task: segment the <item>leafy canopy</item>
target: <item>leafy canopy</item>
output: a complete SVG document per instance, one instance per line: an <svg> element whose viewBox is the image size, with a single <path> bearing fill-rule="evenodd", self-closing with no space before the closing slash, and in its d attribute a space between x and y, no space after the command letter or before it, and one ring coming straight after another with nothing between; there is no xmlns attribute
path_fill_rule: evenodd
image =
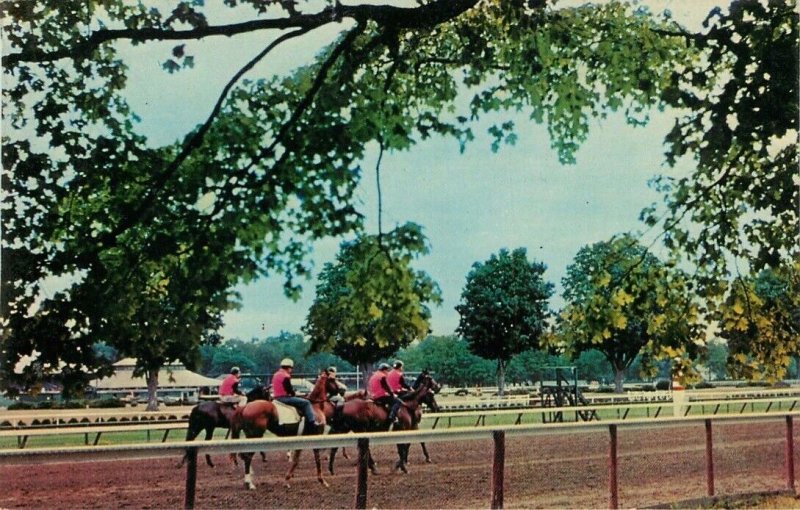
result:
<svg viewBox="0 0 800 510"><path fill-rule="evenodd" d="M504 248L484 262L476 262L467 276L460 303L455 307L461 318L456 331L466 339L473 353L484 358L497 360L499 373L506 366L514 355L539 346L539 342L545 331L548 314L548 301L553 293L554 285L544 279L545 265L538 262L528 262L525 248L518 248L510 252Z"/></svg>
<svg viewBox="0 0 800 510"><path fill-rule="evenodd" d="M411 264L414 259L429 252L421 227L412 223L408 223L380 236L362 235L353 241L342 243L335 263L327 263L320 274L315 299L309 311L303 331L310 338L310 352L331 351L354 365L364 365L388 357L414 340L427 337L431 314L429 304L441 302L440 292L436 283L425 272L414 270Z"/></svg>
<svg viewBox="0 0 800 510"><path fill-rule="evenodd" d="M727 340L729 353L728 361L734 375L758 379L779 380L785 377L791 364L793 356L800 356L800 259L795 259L792 263L783 265L775 269L765 269L753 277L737 279L731 286L728 296L716 314L720 330L720 336Z"/></svg>
<svg viewBox="0 0 800 510"><path fill-rule="evenodd" d="M701 309L695 301L691 283L683 272L660 261L628 234L581 248L563 280L565 307L561 313L554 341L571 355L595 348L603 353L617 373L617 392L622 390L622 373L641 353L645 369L652 368L654 359L665 358L672 360L674 371L687 378L692 376L690 356L694 355L703 340L700 319Z"/></svg>

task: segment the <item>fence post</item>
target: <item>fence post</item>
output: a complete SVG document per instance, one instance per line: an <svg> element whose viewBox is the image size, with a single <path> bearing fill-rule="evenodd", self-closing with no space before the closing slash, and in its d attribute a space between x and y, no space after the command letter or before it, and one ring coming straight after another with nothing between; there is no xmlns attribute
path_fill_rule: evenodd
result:
<svg viewBox="0 0 800 510"><path fill-rule="evenodd" d="M505 449L505 435L504 431L493 431L494 449L494 454L492 470L492 485L491 489L492 493L491 506L492 509L502 509L504 502L504 471Z"/></svg>
<svg viewBox="0 0 800 510"><path fill-rule="evenodd" d="M794 453L793 426L793 417L790 415L786 415L786 447L785 451L786 461L786 466L787 488L794 493L795 487Z"/></svg>
<svg viewBox="0 0 800 510"><path fill-rule="evenodd" d="M711 419L706 419L705 422L706 444L706 463L707 485L707 493L709 497L714 496L715 491L714 470L713 447L713 441L712 424Z"/></svg>
<svg viewBox="0 0 800 510"><path fill-rule="evenodd" d="M184 508L190 510L194 508L195 500L197 473L197 462L198 452L196 447L189 447L186 454L187 467Z"/></svg>
<svg viewBox="0 0 800 510"><path fill-rule="evenodd" d="M369 439L363 438L358 440L357 488L355 506L355 508L361 510L366 509L367 503L367 487L368 475L369 453Z"/></svg>
<svg viewBox="0 0 800 510"><path fill-rule="evenodd" d="M618 509L618 489L617 466L617 425L610 423L609 428L610 437L608 466L609 470L609 508L614 509Z"/></svg>

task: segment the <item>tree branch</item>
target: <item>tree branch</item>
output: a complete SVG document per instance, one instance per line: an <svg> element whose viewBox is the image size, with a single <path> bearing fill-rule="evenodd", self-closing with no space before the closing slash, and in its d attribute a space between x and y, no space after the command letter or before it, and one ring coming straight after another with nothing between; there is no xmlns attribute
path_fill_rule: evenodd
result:
<svg viewBox="0 0 800 510"><path fill-rule="evenodd" d="M87 57L103 43L116 40L128 40L134 42L177 40L197 40L213 36L232 36L262 30L282 30L294 28L309 30L347 18L355 20L363 24L371 20L380 25L396 27L395 29L432 27L456 17L476 5L479 0L437 0L431 3L416 7L404 8L387 5L342 5L337 2L334 6L329 6L317 13L309 14L296 14L283 18L263 19L231 24L199 27L188 30L173 30L158 28L126 29L103 29L95 31L87 38L77 42L73 46L50 51L44 51L36 48L2 56L2 64L7 70L23 62L49 62L66 58L78 59Z"/></svg>
<svg viewBox="0 0 800 510"><path fill-rule="evenodd" d="M154 178L148 189L147 194L143 197L134 210L124 216L121 222L101 239L102 245L107 247L113 245L119 235L138 222L150 208L167 182L194 150L199 147L217 115L221 109L222 105L230 90L238 80L258 63L273 49L287 40L304 34L310 29L302 28L283 35L271 43L254 58L239 70L227 83L205 123L186 141L177 157Z"/></svg>

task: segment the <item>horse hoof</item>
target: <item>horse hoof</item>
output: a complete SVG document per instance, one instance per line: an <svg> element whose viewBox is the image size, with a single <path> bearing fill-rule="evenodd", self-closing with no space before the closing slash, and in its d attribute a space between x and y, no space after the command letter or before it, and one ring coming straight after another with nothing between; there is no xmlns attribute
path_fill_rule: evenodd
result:
<svg viewBox="0 0 800 510"><path fill-rule="evenodd" d="M426 461L425 462L429 464L432 464L432 460L430 459L426 459Z"/></svg>
<svg viewBox="0 0 800 510"><path fill-rule="evenodd" d="M319 479L320 484L327 488L331 486L329 484L326 480L322 479Z"/></svg>
<svg viewBox="0 0 800 510"><path fill-rule="evenodd" d="M256 488L256 486L254 484L250 483L245 483L245 488L249 490L255 490Z"/></svg>
<svg viewBox="0 0 800 510"><path fill-rule="evenodd" d="M291 484L289 482L285 482L284 484L284 488L286 489L290 489L291 488Z"/></svg>

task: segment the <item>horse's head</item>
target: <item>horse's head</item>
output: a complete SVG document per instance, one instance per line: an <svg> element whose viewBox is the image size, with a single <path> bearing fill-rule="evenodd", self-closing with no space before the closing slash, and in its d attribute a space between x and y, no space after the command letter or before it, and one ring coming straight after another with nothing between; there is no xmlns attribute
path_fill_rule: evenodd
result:
<svg viewBox="0 0 800 510"><path fill-rule="evenodd" d="M439 391L441 387L426 370L421 375L418 381L420 386L418 386L422 393L422 397L420 403L424 404L435 412L440 412L440 408L435 399L435 394Z"/></svg>
<svg viewBox="0 0 800 510"><path fill-rule="evenodd" d="M257 400L271 400L271 386L265 385L258 385L246 394L247 401L250 402Z"/></svg>
<svg viewBox="0 0 800 510"><path fill-rule="evenodd" d="M323 370L318 377L313 389L306 398L313 402L320 402L328 399L329 396L339 394L340 390L340 386L335 378L331 376L328 372Z"/></svg>

